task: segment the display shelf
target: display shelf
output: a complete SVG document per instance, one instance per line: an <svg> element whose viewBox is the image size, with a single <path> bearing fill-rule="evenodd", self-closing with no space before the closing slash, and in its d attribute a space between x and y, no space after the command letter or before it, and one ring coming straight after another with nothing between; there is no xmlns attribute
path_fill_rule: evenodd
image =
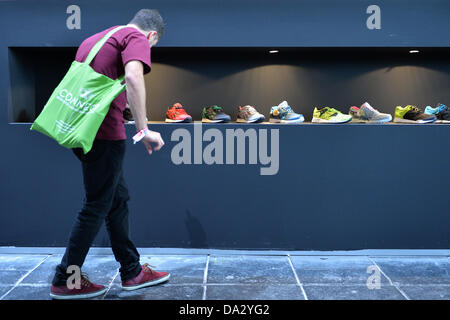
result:
<svg viewBox="0 0 450 320"><path fill-rule="evenodd" d="M391 126L394 125L405 126L403 125L412 126L437 126L435 125L449 126L450 128L450 123L429 123L425 124L407 123L401 123L389 122L380 124L378 123L344 123L340 124L326 123L315 123L308 121L303 122L299 124L286 124L266 122L256 123L241 123L232 121L227 123L204 123L199 120L194 120L193 122L187 123L168 123L164 121L148 121L147 124L154 124L171 126L176 125L193 125L197 123L201 123L203 125L215 125L219 126L228 125L239 125L243 126L260 125L274 125L282 127L292 127L308 125L331 126L380 126L387 125ZM129 125L134 126L134 124L127 123L124 125Z"/></svg>
<svg viewBox="0 0 450 320"><path fill-rule="evenodd" d="M450 105L450 48L419 48L420 54L410 55L408 48L328 48L324 47L306 48L295 47L279 48L279 54L269 54L269 49L260 47L220 48L155 47L152 51L152 72L146 76L148 118L163 122L168 106L180 101L190 115L200 115L203 107L216 104L222 106L232 119L236 119L237 106L250 104L267 117L271 107L286 99L295 112L304 114L305 119L312 119L313 107L330 106L346 113L351 105L358 106L367 101L379 111L392 114L395 106L413 104L423 108L427 105L434 105L439 102ZM64 75L75 55L76 48L36 47L9 47L10 109L8 122L31 122L39 114L53 90Z"/></svg>
<svg viewBox="0 0 450 320"><path fill-rule="evenodd" d="M449 207L450 171L446 170L450 156L450 125L434 125L281 125L209 124L202 127L203 134L210 128L219 129L213 134L222 136L223 159L230 151L226 146L227 129L256 128L259 149L259 129L267 129L268 138L272 136L271 129L279 129L278 164L279 170L274 175L261 175L261 169L268 166L261 163L258 155L256 164L250 164L247 155L243 164L237 164L237 148L233 164L206 164L204 156L199 164L194 164L195 144L199 142L201 156L212 141L204 141L195 131L194 125L176 125L159 122L151 122L155 131L160 132L165 144L163 148L149 156L144 147L131 141L136 129L133 125L126 125L127 149L123 168L130 191L130 229L137 247L165 247L242 249L343 250L396 248L401 249L448 249L450 245L448 227L450 223ZM69 230L83 197L83 189L80 163L70 150L65 149L49 138L37 132L30 131L28 125L0 126L0 133L7 137L5 143L3 179L9 183L3 190L3 212L15 212L1 216L0 231L5 246L65 246ZM173 155L180 141L172 141L172 133L181 127L191 133L190 156L191 164L174 164ZM106 230L102 230L93 245L108 246ZM246 141L245 153L252 149ZM27 160L19 166L15 164L21 159ZM270 155L277 150L268 147Z"/></svg>
<svg viewBox="0 0 450 320"><path fill-rule="evenodd" d="M292 127L309 125L330 126L381 126L386 125L393 126L391 125L406 126L420 126L418 127L427 126L449 126L450 128L450 123L430 123L426 124L404 123L398 123L390 122L381 124L373 123L347 123L339 124L317 123L313 123L308 121L298 124L285 124L265 122L257 123L240 123L236 122L220 123L204 123L199 120L195 120L194 122L186 123L168 123L164 121L148 121L147 124L154 124L170 126L183 125L193 125L197 123L201 123L203 125L216 125L220 126L233 125L249 126L256 125L268 125L284 127ZM31 126L33 122L8 122L9 125ZM134 124L130 123L125 123L125 126L134 126Z"/></svg>

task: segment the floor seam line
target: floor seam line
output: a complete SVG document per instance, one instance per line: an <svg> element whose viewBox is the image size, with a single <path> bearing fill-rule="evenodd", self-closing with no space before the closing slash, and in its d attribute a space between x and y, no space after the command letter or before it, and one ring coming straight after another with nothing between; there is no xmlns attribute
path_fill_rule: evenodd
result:
<svg viewBox="0 0 450 320"><path fill-rule="evenodd" d="M207 257L206 265L205 267L203 281L203 291L202 300L206 300L207 282L208 273L210 257L210 254L208 254Z"/></svg>
<svg viewBox="0 0 450 320"><path fill-rule="evenodd" d="M45 261L52 255L50 254L49 254L32 269L29 271L24 275L20 278L19 279L12 288L3 295L0 298L0 300L2 300L18 286L24 279L36 269Z"/></svg>
<svg viewBox="0 0 450 320"><path fill-rule="evenodd" d="M402 290L395 284L392 281L384 272L381 268L372 258L368 257L367 257L378 269L384 276L389 282L391 286L395 287L406 300L411 300L406 293Z"/></svg>
<svg viewBox="0 0 450 320"><path fill-rule="evenodd" d="M308 298L301 282L296 272L292 262L291 259L290 255L288 253L287 257L292 270L296 279L297 283L300 287L303 295L306 301Z"/></svg>
<svg viewBox="0 0 450 320"><path fill-rule="evenodd" d="M104 300L106 296L109 292L111 288L113 283L117 277L119 273L119 268L118 268L116 273L110 282L108 286L107 290L104 295L103 295L101 300Z"/></svg>
<svg viewBox="0 0 450 320"><path fill-rule="evenodd" d="M296 286L297 288L298 284L299 283L256 283L242 282L240 283L208 283L208 286L249 286L253 287L254 286L272 286L277 287Z"/></svg>

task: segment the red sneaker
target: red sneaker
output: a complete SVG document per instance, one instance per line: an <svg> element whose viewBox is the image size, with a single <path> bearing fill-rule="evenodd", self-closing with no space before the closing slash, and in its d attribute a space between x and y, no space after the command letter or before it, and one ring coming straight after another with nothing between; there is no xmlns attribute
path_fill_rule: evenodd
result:
<svg viewBox="0 0 450 320"><path fill-rule="evenodd" d="M186 113L186 112L183 107L180 103L175 103L166 113L166 117L165 121L168 122L190 122L192 121L192 117Z"/></svg>
<svg viewBox="0 0 450 320"><path fill-rule="evenodd" d="M65 300L72 299L84 299L96 297L101 295L105 293L107 289L102 285L93 284L89 280L86 275L82 275L81 278L80 285L81 285L80 289L69 289L66 285L62 286L51 286L50 295L53 299L61 299Z"/></svg>
<svg viewBox="0 0 450 320"><path fill-rule="evenodd" d="M169 272L159 272L155 271L150 268L148 263L142 264L142 269L139 275L132 279L122 282L122 289L129 291L134 290L146 287L156 285L169 280L170 276Z"/></svg>

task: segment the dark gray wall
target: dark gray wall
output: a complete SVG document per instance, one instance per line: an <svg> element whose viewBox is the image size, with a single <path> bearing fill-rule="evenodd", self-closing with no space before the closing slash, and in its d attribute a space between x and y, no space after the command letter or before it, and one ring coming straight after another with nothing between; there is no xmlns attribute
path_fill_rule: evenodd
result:
<svg viewBox="0 0 450 320"><path fill-rule="evenodd" d="M192 132L193 125L174 125L154 124L153 129L161 132L166 144L163 150L149 157L142 146L128 143L124 168L130 190L131 234L138 246L159 247L176 247L329 250L342 250L372 248L449 248L450 172L447 168L450 155L450 126L442 125L314 125L288 126L266 125L205 125L203 129L218 128L224 133L225 129L250 128L280 130L280 169L276 176L259 176L259 165L174 165L171 161L171 151L175 143L170 141L174 128L186 128ZM74 155L39 133L29 131L28 124L0 128L0 134L16 138L3 140L4 151L2 170L2 190L0 234L0 245L31 246L64 246L77 211L81 206L83 195L81 168ZM107 232L102 231L95 242L96 246L108 246ZM133 126L127 126L128 136L133 133Z"/></svg>
<svg viewBox="0 0 450 320"><path fill-rule="evenodd" d="M138 9L148 7L158 8L165 19L167 32L159 45L164 46L295 46L370 46L450 46L450 40L448 36L450 4L448 0L380 0L376 1L366 0L200 0L137 0L120 1L100 0L49 0L33 1L18 0L0 2L1 16L0 25L2 30L15 30L2 34L2 42L8 45L55 46L66 46L77 45L86 37L112 25L127 23ZM66 25L66 8L73 4L79 5L82 13L82 21L81 30L67 30ZM381 30L369 30L366 26L367 14L366 9L374 3L381 8Z"/></svg>
<svg viewBox="0 0 450 320"><path fill-rule="evenodd" d="M449 202L450 178L448 169L450 127L443 125L397 125L375 126L351 125L342 126L308 125L291 127L251 126L260 129L280 129L280 170L276 176L259 176L259 167L248 165L174 165L169 158L174 143L169 140L174 129L184 127L193 130L191 125L171 126L159 124L152 127L162 134L167 143L162 151L149 158L142 147L129 145L125 166L131 197L131 230L137 246L300 249L421 248L449 248ZM147 1L10 1L0 2L0 26L2 41L0 48L0 105L4 110L0 113L1 157L0 245L35 246L64 246L77 210L81 205L83 194L80 166L73 155L43 135L29 131L29 124L9 124L8 104L12 102L10 83L9 47L20 46L56 47L75 47L86 37L114 24L126 23L138 8L149 6ZM336 47L446 47L450 45L448 16L450 4L447 0L423 1L377 1L382 10L382 30L367 30L365 10L371 1L271 1L166 0L150 2L166 16L167 32L160 47L283 47L331 46ZM274 102L246 98L246 85L254 98L259 86L266 88L269 76L292 79L286 87L286 97L294 107L314 104L357 104L367 99L382 110L398 97L399 103L436 103L439 98L448 99L448 67L435 68L429 60L424 68L419 64L389 70L384 63L349 69L348 73L340 74L344 67L331 61L327 70L315 70L314 62L308 62L308 72L298 65L277 67L286 72L276 73L269 64L229 78L244 85L238 96L227 88L219 90L222 80L195 75L205 86L193 88L186 84L176 84L175 88L193 89L182 101L197 108L195 101L206 92L217 93L227 106L248 99L248 103L270 105L282 99L274 96ZM80 4L82 11L82 30L67 30L65 10L69 4ZM304 105L294 94L294 79L302 83L301 90L324 79L327 85L322 94L316 90L299 92L306 98ZM96 246L108 244L104 229L95 242ZM436 86L443 89L432 97L424 91ZM375 91L357 81L361 78L381 89ZM239 125L224 125L216 128L247 128ZM156 65L153 75L169 67ZM160 98L171 94L159 86ZM153 88L157 88L156 77L149 79ZM345 94L352 87L359 93ZM135 129L127 127L129 137ZM328 65L323 61L315 65Z"/></svg>

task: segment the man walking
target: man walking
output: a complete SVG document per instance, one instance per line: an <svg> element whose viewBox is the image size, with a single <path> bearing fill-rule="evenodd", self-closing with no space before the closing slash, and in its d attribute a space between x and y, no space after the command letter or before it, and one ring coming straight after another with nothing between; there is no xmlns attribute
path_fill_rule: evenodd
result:
<svg viewBox="0 0 450 320"><path fill-rule="evenodd" d="M144 75L151 70L150 49L156 44L163 34L164 30L163 20L157 10L141 9L126 28L120 29L109 38L90 65L95 71L111 78L116 79L125 73L127 89L112 102L109 110L98 132L92 148L86 155L79 149L72 150L81 162L85 189L85 201L72 229L67 247L61 262L56 268L50 292L50 296L56 299L69 299L90 298L104 294L106 287L92 283L83 273L75 287L67 282L75 266L81 268L91 245L104 221L105 221L115 259L120 263L120 273L123 290L133 290L161 283L169 279L169 273L152 270L147 264L141 265L139 253L129 237L128 214L127 202L129 197L122 169L122 164L125 152L126 138L123 117L123 112L127 104L132 112L136 127L149 154L160 149L164 144L160 134L147 128L146 113L146 100ZM95 44L117 25L83 40L76 54L76 60L80 62L84 61Z"/></svg>

